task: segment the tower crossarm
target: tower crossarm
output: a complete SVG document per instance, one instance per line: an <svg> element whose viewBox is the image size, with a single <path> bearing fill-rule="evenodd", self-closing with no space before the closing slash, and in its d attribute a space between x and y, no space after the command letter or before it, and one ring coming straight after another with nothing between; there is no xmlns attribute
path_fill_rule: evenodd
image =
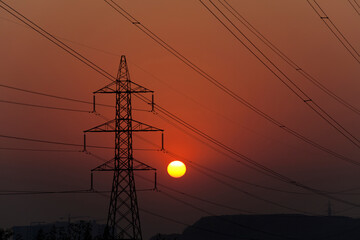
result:
<svg viewBox="0 0 360 240"><path fill-rule="evenodd" d="M165 130L157 128L141 122L134 120L132 120L132 131L137 131L135 132L144 131L159 131L163 132Z"/></svg>
<svg viewBox="0 0 360 240"><path fill-rule="evenodd" d="M91 132L116 132L116 131L121 132L125 132L132 131L130 132L153 131L159 131L163 132L163 129L160 129L144 123L135 120L131 120L132 125L132 129L115 130L115 120L116 119L112 120L94 127L84 131L84 133ZM122 120L127 120L125 119L119 119Z"/></svg>
<svg viewBox="0 0 360 240"><path fill-rule="evenodd" d="M116 89L116 81L114 81L104 87L94 92L93 93L93 94L104 93L154 93L154 91L152 90L150 90L138 84L131 81L129 81L131 86L130 89L129 89L125 91L120 91ZM122 80L123 83L126 80Z"/></svg>
<svg viewBox="0 0 360 240"><path fill-rule="evenodd" d="M134 170L132 171L151 170L156 171L156 169L138 160L134 159L133 160L133 166L131 169L125 168L121 167L123 168L115 169L114 167L114 163L115 159L114 158L98 166L91 170L91 172L96 171L119 171Z"/></svg>
<svg viewBox="0 0 360 240"><path fill-rule="evenodd" d="M114 123L115 125L115 119L114 119L94 127L84 131L84 133L91 132L115 132L115 128Z"/></svg>

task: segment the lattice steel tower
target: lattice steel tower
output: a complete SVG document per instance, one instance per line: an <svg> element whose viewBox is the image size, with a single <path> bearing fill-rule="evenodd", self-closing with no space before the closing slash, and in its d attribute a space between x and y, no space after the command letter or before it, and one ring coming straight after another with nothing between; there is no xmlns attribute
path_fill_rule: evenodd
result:
<svg viewBox="0 0 360 240"><path fill-rule="evenodd" d="M116 108L115 119L85 131L83 133L92 132L111 132L115 133L115 157L103 164L93 169L92 171L113 171L113 178L110 202L108 213L107 226L104 236L108 239L123 239L142 240L142 236L139 215L134 176L134 170L155 170L155 169L133 158L133 140L132 136L133 132L146 131L164 131L132 119L132 94L152 93L151 105L153 110L153 91L147 89L131 81L127 65L125 55L121 56L120 64L116 80L108 85L94 92L94 112L95 110L95 94L101 93L104 94L116 94Z"/></svg>

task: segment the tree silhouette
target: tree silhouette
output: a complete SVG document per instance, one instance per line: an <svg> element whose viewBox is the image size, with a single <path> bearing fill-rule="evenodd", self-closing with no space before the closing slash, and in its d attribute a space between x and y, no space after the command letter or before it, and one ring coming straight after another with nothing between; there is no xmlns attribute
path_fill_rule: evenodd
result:
<svg viewBox="0 0 360 240"><path fill-rule="evenodd" d="M36 239L37 240L46 240L46 237L43 230L41 229L40 229L37 234Z"/></svg>
<svg viewBox="0 0 360 240"><path fill-rule="evenodd" d="M11 230L7 229L0 229L0 240L6 240L10 239L10 238L13 234Z"/></svg>

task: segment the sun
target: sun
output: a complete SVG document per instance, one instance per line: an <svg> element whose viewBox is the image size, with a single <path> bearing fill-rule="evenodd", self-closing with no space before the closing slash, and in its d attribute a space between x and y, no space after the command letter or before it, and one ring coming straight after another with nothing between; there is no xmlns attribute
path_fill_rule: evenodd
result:
<svg viewBox="0 0 360 240"><path fill-rule="evenodd" d="M168 173L171 177L178 178L182 177L185 173L186 171L186 167L184 163L180 161L173 161L168 165L167 170Z"/></svg>

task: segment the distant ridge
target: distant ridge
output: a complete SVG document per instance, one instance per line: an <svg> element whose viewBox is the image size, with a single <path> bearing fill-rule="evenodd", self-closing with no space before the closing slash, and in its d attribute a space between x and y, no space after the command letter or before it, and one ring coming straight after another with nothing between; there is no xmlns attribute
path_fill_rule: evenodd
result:
<svg viewBox="0 0 360 240"><path fill-rule="evenodd" d="M348 217L334 216L311 216L295 214L276 214L274 215L237 215L215 216L203 217L191 226L186 228L182 234L160 235L153 236L150 240L231 240L235 239L248 240L278 240L282 239L297 240L360 240L360 219L356 219Z"/></svg>

